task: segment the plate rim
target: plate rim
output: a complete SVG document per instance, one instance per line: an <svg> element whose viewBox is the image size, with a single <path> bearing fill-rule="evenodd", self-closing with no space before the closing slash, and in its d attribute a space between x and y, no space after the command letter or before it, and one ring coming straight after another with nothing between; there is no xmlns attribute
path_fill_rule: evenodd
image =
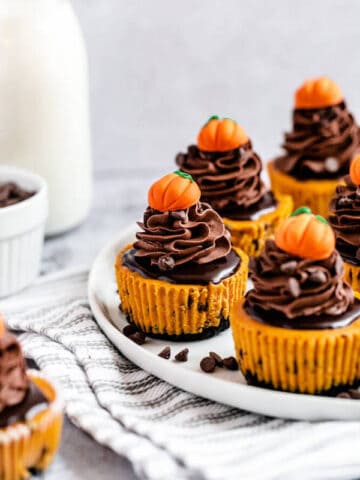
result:
<svg viewBox="0 0 360 480"><path fill-rule="evenodd" d="M193 394L210 400L257 414L286 419L297 420L360 420L360 401L356 400L297 393L285 392L234 382L217 377L208 375L205 378L209 386L206 396L199 385L204 383L204 372L188 370L175 363L164 363L164 360L141 346L136 344L126 337L122 333L105 314L102 310L96 297L96 286L97 271L111 252L125 244L125 238L135 233L137 228L136 223L132 223L123 229L98 252L89 272L87 293L91 310L98 325L115 348L132 362L147 372L176 387ZM293 410L299 402L303 405L303 410L307 410L306 414L299 412L296 416L287 413L288 409ZM328 408L341 410L342 415L328 415L324 413ZM181 381L174 383L174 375L169 375L168 369L183 373L175 378ZM221 392L232 393L234 390L237 394L234 401L231 397L227 398ZM285 401L288 408L283 408ZM313 415L309 410L314 411ZM240 398L240 402L236 399Z"/></svg>

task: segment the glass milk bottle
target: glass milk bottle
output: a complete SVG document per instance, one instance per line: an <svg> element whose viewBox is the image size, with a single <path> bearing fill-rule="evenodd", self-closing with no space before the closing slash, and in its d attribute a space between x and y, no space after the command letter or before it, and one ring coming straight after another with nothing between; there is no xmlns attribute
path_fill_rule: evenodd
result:
<svg viewBox="0 0 360 480"><path fill-rule="evenodd" d="M88 213L91 194L91 166L88 98L88 75L86 51L78 22L69 0L0 0L0 164L14 165L28 169L43 176L47 180L49 189L50 212L47 228L47 234L61 233L79 224Z"/></svg>

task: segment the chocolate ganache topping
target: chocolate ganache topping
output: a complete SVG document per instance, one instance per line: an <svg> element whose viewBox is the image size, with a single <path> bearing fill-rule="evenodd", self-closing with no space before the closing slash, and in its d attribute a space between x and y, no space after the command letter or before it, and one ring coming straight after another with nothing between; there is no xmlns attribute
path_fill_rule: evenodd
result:
<svg viewBox="0 0 360 480"><path fill-rule="evenodd" d="M240 259L231 246L230 234L226 229L219 215L207 203L197 202L196 204L184 210L161 212L148 207L144 214L144 221L138 225L144 230L137 233L137 240L134 244L134 248L126 252L123 257L123 264L146 277L156 278L175 283L193 283L206 284L211 282L216 284L234 273L240 265Z"/></svg>
<svg viewBox="0 0 360 480"><path fill-rule="evenodd" d="M144 221L138 225L145 231L137 233L137 241L134 245L137 258L150 258L150 264L164 271L173 269L181 265L191 263L206 264L227 256L231 250L230 234L226 229L220 217L210 206L205 203L198 202L193 206L185 210L166 212L160 212L148 207L144 214Z"/></svg>
<svg viewBox="0 0 360 480"><path fill-rule="evenodd" d="M345 179L346 184L337 186L335 194L330 203L330 211L329 222L335 232L336 240L336 247L343 258L349 263L356 265L360 265L360 187L352 183L350 176L346 176Z"/></svg>
<svg viewBox="0 0 360 480"><path fill-rule="evenodd" d="M29 387L29 381L26 374L25 362L20 349L20 346L16 339L13 335L6 331L2 337L0 337L0 412L2 412L5 408L19 404L24 399Z"/></svg>
<svg viewBox="0 0 360 480"><path fill-rule="evenodd" d="M18 421L22 421L29 417L30 418L34 408L44 408L48 403L47 399L31 380L27 377L25 361L19 344L14 335L4 330L4 334L0 336L0 428L8 426Z"/></svg>
<svg viewBox="0 0 360 480"><path fill-rule="evenodd" d="M360 307L359 302L354 300L354 295L349 285L343 281L343 265L340 255L336 250L327 258L323 260L315 260L305 259L288 254L279 248L273 240L268 240L262 254L257 258L250 259L250 275L254 288L247 293L245 307L251 315L267 323L288 328L303 329L336 328L350 323L360 316Z"/></svg>
<svg viewBox="0 0 360 480"><path fill-rule="evenodd" d="M251 218L251 214L261 209L275 206L276 202L272 194L268 192L260 176L262 168L261 158L254 152L250 140L247 143L231 151L219 152L202 151L195 145L189 146L187 153L179 153L176 158L177 165L185 172L191 174L200 187L202 194L202 201L207 202L222 215L230 218L247 219Z"/></svg>
<svg viewBox="0 0 360 480"><path fill-rule="evenodd" d="M347 173L350 161L354 154L359 150L360 138L360 130L352 115L348 110L346 105L343 101L338 104L322 108L306 109L295 109L293 115L293 131L285 135L285 141L283 145L286 153L275 160L276 168L299 179L319 178L324 179L339 178Z"/></svg>

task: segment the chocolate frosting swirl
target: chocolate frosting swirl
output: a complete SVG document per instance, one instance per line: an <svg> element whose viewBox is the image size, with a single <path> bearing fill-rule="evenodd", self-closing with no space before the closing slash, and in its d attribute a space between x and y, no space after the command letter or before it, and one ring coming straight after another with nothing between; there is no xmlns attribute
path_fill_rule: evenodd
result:
<svg viewBox="0 0 360 480"><path fill-rule="evenodd" d="M230 234L226 229L219 215L207 203L199 203L185 210L166 212L160 212L148 207L144 214L143 223L138 223L144 232L137 232L137 240L134 245L136 251L135 258L148 258L152 266L156 266L163 271L172 270L181 265L190 263L194 264L206 264L225 257L231 252Z"/></svg>
<svg viewBox="0 0 360 480"><path fill-rule="evenodd" d="M338 178L347 173L350 161L355 153L359 150L360 136L360 130L352 115L348 110L344 101L336 105L318 109L295 109L293 115L293 131L285 135L285 141L283 145L286 153L275 160L275 165L279 170L298 178Z"/></svg>
<svg viewBox="0 0 360 480"><path fill-rule="evenodd" d="M29 381L26 374L26 368L25 363L19 343L13 335L6 331L0 339L0 413L4 411L7 407L11 407L20 404L24 399L29 389Z"/></svg>
<svg viewBox="0 0 360 480"><path fill-rule="evenodd" d="M176 158L176 162L181 170L191 175L200 187L202 194L201 200L208 203L223 216L228 212L241 208L245 209L259 202L265 196L266 188L260 177L262 166L261 158L252 150L251 142L236 149L225 152L208 152L200 150L195 144L188 147L187 153L179 153Z"/></svg>
<svg viewBox="0 0 360 480"><path fill-rule="evenodd" d="M297 328L297 320L305 321L307 328L319 328L319 319L323 318L328 321L344 314L354 304L354 296L350 286L343 281L343 266L341 257L336 250L326 260L317 260L303 259L289 254L278 248L273 240L267 240L263 253L257 258L253 258L250 263L250 277L255 287L246 294L246 305L254 310L265 314L264 318L275 317L280 314Z"/></svg>
<svg viewBox="0 0 360 480"><path fill-rule="evenodd" d="M337 186L335 194L330 203L330 211L329 222L335 232L336 242L336 247L344 259L348 262L356 265L360 265L360 187L353 184L349 176L345 176L345 180L346 184Z"/></svg>

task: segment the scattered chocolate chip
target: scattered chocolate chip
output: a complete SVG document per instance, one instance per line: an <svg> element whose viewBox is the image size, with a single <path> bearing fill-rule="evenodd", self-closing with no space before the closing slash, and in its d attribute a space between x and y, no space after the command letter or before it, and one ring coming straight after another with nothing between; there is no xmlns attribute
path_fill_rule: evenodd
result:
<svg viewBox="0 0 360 480"><path fill-rule="evenodd" d="M215 371L216 366L216 362L214 358L209 356L203 358L200 363L200 367L203 371L207 373L211 373Z"/></svg>
<svg viewBox="0 0 360 480"><path fill-rule="evenodd" d="M320 270L316 270L318 271L313 271L309 273L309 275L308 280L315 284L322 284L326 282L327 278L326 273Z"/></svg>
<svg viewBox="0 0 360 480"><path fill-rule="evenodd" d="M297 279L293 277L290 277L287 283L289 291L293 298L298 298L301 292L300 285Z"/></svg>
<svg viewBox="0 0 360 480"><path fill-rule="evenodd" d="M280 271L287 274L291 274L295 272L297 266L297 262L296 260L292 260L282 264L280 267Z"/></svg>
<svg viewBox="0 0 360 480"><path fill-rule="evenodd" d="M209 352L209 356L213 358L215 360L216 366L222 368L223 366L223 360L220 355L219 355L215 352L211 352L213 351Z"/></svg>
<svg viewBox="0 0 360 480"><path fill-rule="evenodd" d="M231 356L223 359L223 364L226 369L231 370L233 371L238 370L238 364L235 358L236 357Z"/></svg>
<svg viewBox="0 0 360 480"><path fill-rule="evenodd" d="M175 260L170 256L163 256L158 259L158 265L159 269L163 271L167 271L172 270L175 266Z"/></svg>
<svg viewBox="0 0 360 480"><path fill-rule="evenodd" d="M143 345L145 343L146 339L146 337L144 333L140 331L134 333L128 337L132 340L132 341L139 345Z"/></svg>
<svg viewBox="0 0 360 480"><path fill-rule="evenodd" d="M325 161L324 163L325 169L329 172L333 173L339 170L339 162L337 158L333 157L328 157Z"/></svg>
<svg viewBox="0 0 360 480"><path fill-rule="evenodd" d="M348 392L351 398L354 399L360 400L360 390L354 389L349 389Z"/></svg>
<svg viewBox="0 0 360 480"><path fill-rule="evenodd" d="M129 337L135 333L138 332L138 328L133 324L128 324L130 325L127 325L123 328L122 333L127 337Z"/></svg>
<svg viewBox="0 0 360 480"><path fill-rule="evenodd" d="M360 400L360 390L350 388L350 389L347 390L339 393L337 396L337 398L342 398L349 399Z"/></svg>
<svg viewBox="0 0 360 480"><path fill-rule="evenodd" d="M342 392L338 394L337 397L338 398L343 398L350 399L351 397L349 393L347 392Z"/></svg>
<svg viewBox="0 0 360 480"><path fill-rule="evenodd" d="M181 362L186 362L188 359L189 348L185 348L175 355L175 360Z"/></svg>
<svg viewBox="0 0 360 480"><path fill-rule="evenodd" d="M169 359L171 355L171 350L169 346L165 346L158 355L160 357L165 359Z"/></svg>

